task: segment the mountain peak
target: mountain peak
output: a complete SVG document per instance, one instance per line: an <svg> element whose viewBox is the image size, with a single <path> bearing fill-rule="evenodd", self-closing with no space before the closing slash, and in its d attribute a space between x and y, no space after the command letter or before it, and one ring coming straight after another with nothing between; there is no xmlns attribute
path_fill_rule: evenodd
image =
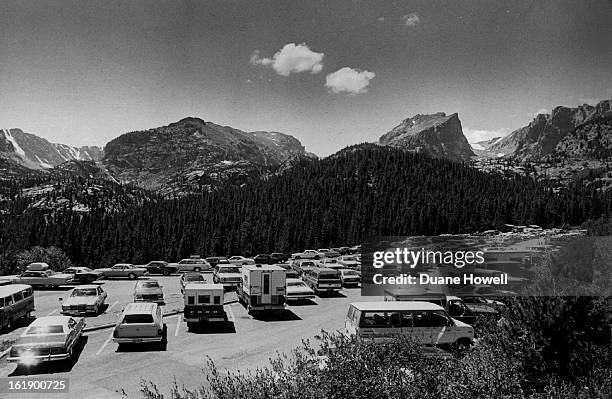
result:
<svg viewBox="0 0 612 399"><path fill-rule="evenodd" d="M463 133L461 124L457 112L450 115L442 112L431 114L418 114L410 118L405 119L401 124L395 127L389 132L379 138L380 144L406 149L418 152L424 152L432 156L446 158L457 161L466 160L475 155Z"/></svg>

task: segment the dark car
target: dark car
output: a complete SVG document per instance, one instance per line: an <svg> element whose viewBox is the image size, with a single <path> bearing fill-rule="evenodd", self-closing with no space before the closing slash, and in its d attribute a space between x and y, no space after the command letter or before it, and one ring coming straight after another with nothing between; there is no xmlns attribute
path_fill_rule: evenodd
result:
<svg viewBox="0 0 612 399"><path fill-rule="evenodd" d="M147 264L140 266L146 269L149 274L160 274L166 276L171 275L169 274L177 273L178 269L177 267L170 265L164 261L152 261Z"/></svg>
<svg viewBox="0 0 612 399"><path fill-rule="evenodd" d="M254 260L256 264L272 264L276 262L271 258L271 256L267 254L258 254L252 259Z"/></svg>
<svg viewBox="0 0 612 399"><path fill-rule="evenodd" d="M70 274L74 274L74 283L81 284L88 284L100 278L101 274L100 273L86 267L70 267L66 269L61 273Z"/></svg>
<svg viewBox="0 0 612 399"><path fill-rule="evenodd" d="M270 257L275 263L283 263L287 262L289 258L286 254L280 253L272 253L271 252Z"/></svg>
<svg viewBox="0 0 612 399"><path fill-rule="evenodd" d="M205 280L201 273L191 272L193 273L186 273L182 274L180 280L181 292L183 292L186 285L192 283L200 283L204 284Z"/></svg>

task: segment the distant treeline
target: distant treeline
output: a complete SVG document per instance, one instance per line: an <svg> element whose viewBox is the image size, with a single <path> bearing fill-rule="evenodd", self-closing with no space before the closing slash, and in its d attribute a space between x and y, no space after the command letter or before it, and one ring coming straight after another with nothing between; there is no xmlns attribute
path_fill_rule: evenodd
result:
<svg viewBox="0 0 612 399"><path fill-rule="evenodd" d="M510 179L476 170L463 165L381 146L359 145L344 150L335 155L319 161L305 160L280 175L240 187L228 187L212 192L180 198L152 201L112 214L98 208L88 214L66 211L46 215L34 210L19 215L5 214L0 216L0 240L3 268L13 267L16 252L35 246L56 246L64 250L76 264L94 267L107 266L119 261L137 263L156 259L174 261L193 254L205 256L235 254L251 255L262 252L283 251L356 244L366 237L376 235L430 235L467 232L500 228L506 223L540 225L545 227L581 224L586 221L612 214L612 201L608 195L576 185L557 195L543 183L519 176Z"/></svg>

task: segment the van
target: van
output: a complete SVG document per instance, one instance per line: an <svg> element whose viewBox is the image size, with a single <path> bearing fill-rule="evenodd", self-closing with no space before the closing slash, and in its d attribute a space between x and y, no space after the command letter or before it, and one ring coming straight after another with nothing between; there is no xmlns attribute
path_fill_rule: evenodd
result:
<svg viewBox="0 0 612 399"><path fill-rule="evenodd" d="M119 344L134 343L144 343L157 342L165 344L167 337L166 327L163 322L163 317L161 308L157 303L145 302L139 303L129 303L123 311L115 327L113 334L113 341Z"/></svg>
<svg viewBox="0 0 612 399"><path fill-rule="evenodd" d="M319 268L309 268L304 270L302 278L307 285L318 295L323 292L327 292L328 293L340 291L342 287L340 273L338 270L321 267Z"/></svg>
<svg viewBox="0 0 612 399"><path fill-rule="evenodd" d="M286 296L286 272L284 268L274 265L243 265L241 271L242 281L237 290L239 300L247 309L249 313L256 311L280 311L285 308Z"/></svg>
<svg viewBox="0 0 612 399"><path fill-rule="evenodd" d="M453 318L440 306L429 302L419 301L389 301L387 302L358 302L350 304L345 325L346 333L357 336L360 340L371 340L375 342L383 342L398 336L409 336L424 345L433 345L443 347L453 347L461 350L466 349L471 345L474 337L474 329L469 325Z"/></svg>
<svg viewBox="0 0 612 399"><path fill-rule="evenodd" d="M184 320L191 331L198 323L220 322L226 322L228 319L224 307L224 286L220 284L188 283L184 289Z"/></svg>
<svg viewBox="0 0 612 399"><path fill-rule="evenodd" d="M13 285L0 286L0 330L5 329L10 330L18 320L31 318L31 312L34 311L34 299L32 287L30 285L20 284L11 284Z"/></svg>

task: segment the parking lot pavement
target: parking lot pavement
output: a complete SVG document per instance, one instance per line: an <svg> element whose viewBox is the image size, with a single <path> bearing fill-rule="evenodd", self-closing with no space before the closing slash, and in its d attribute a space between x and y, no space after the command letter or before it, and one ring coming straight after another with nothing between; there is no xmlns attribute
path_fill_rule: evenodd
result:
<svg viewBox="0 0 612 399"><path fill-rule="evenodd" d="M194 388L206 381L202 371L207 357L211 358L220 369L243 370L265 365L278 353L288 353L305 339L312 339L323 330L331 331L342 330L349 302L363 300L359 288L344 289L342 294L332 297L325 297L297 304L290 304L279 317L255 318L249 315L244 307L238 303L236 292L227 292L225 300L225 308L229 323L202 331L189 332L181 314L164 317L168 333L168 342L165 349L155 345L130 347L119 352L117 344L112 341L112 327L86 333L82 350L78 352L76 361L63 368L42 366L26 369L18 368L4 359L0 360L0 377L26 375L49 376L67 376L70 380L70 397L121 397L122 388L130 397L138 397L142 378L155 382L160 390L167 393L175 377L179 385ZM101 283L108 294L108 307L103 314L87 318L87 327L109 323L114 323L127 303L132 301L133 280L105 280ZM166 298L165 313L182 309L182 299L178 276L159 277L150 276L160 281ZM35 291L36 316L44 316L60 309L58 297L68 295L69 291ZM0 339L16 339L25 327L0 337ZM207 281L211 281L211 275L205 275ZM26 398L22 393L15 398Z"/></svg>

